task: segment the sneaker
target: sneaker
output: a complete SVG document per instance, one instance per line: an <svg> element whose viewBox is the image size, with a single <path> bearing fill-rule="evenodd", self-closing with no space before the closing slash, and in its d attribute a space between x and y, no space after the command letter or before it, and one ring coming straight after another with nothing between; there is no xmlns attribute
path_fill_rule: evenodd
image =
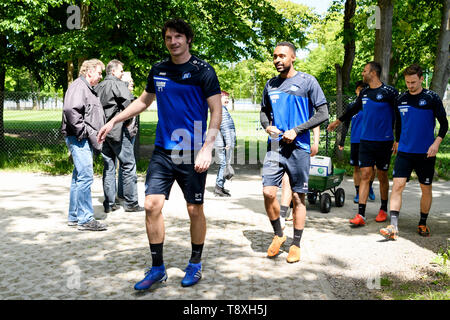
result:
<svg viewBox="0 0 450 320"><path fill-rule="evenodd" d="M125 199L121 197L117 196L115 198L115 203L116 205L120 205L121 203L125 201Z"/></svg>
<svg viewBox="0 0 450 320"><path fill-rule="evenodd" d="M359 214L355 214L357 215L352 219L349 220L350 223L356 226L364 226L366 223L365 218Z"/></svg>
<svg viewBox="0 0 450 320"><path fill-rule="evenodd" d="M101 223L94 219L82 225L78 225L78 230L85 231L102 231L107 230L107 226L106 225Z"/></svg>
<svg viewBox="0 0 450 320"><path fill-rule="evenodd" d="M125 212L138 212L145 211L145 208L138 205L135 206L130 208L125 208Z"/></svg>
<svg viewBox="0 0 450 320"><path fill-rule="evenodd" d="M287 260L288 263L294 263L300 261L300 247L298 247L295 245L291 245L288 255L286 260Z"/></svg>
<svg viewBox="0 0 450 320"><path fill-rule="evenodd" d="M286 240L287 238L286 236L280 237L276 235L275 235L273 239L271 244L268 249L267 252L268 257L272 257L276 256L279 252L280 248Z"/></svg>
<svg viewBox="0 0 450 320"><path fill-rule="evenodd" d="M356 194L353 200L354 202L354 203L358 204L359 202L359 194Z"/></svg>
<svg viewBox="0 0 450 320"><path fill-rule="evenodd" d="M428 237L430 236L430 232L431 232L429 227L425 225L418 225L417 232L418 230L418 234L424 237Z"/></svg>
<svg viewBox="0 0 450 320"><path fill-rule="evenodd" d="M120 209L120 206L115 203L113 205L109 207L105 207L104 211L105 213L109 213L117 210Z"/></svg>
<svg viewBox="0 0 450 320"><path fill-rule="evenodd" d="M375 199L375 194L372 187L370 187L369 192L369 197L368 195L369 200L374 201Z"/></svg>
<svg viewBox="0 0 450 320"><path fill-rule="evenodd" d="M164 264L163 265L150 267L145 273L145 275L144 279L135 284L134 289L137 290L146 290L150 288L154 283L158 282L162 282L166 281L168 277L167 276Z"/></svg>
<svg viewBox="0 0 450 320"><path fill-rule="evenodd" d="M78 225L78 221L68 221L67 225L71 227L76 227Z"/></svg>
<svg viewBox="0 0 450 320"><path fill-rule="evenodd" d="M201 273L202 266L201 262L196 264L190 263L188 265L185 269L186 274L185 275L181 282L182 286L185 287L191 286L196 284L202 277L202 271Z"/></svg>
<svg viewBox="0 0 450 320"><path fill-rule="evenodd" d="M380 229L380 234L384 236L387 240L397 240L398 238L398 230L394 225L390 225L385 228Z"/></svg>
<svg viewBox="0 0 450 320"><path fill-rule="evenodd" d="M293 219L292 212L291 208L287 208L289 209L287 210L285 220L288 221L292 221Z"/></svg>
<svg viewBox="0 0 450 320"><path fill-rule="evenodd" d="M230 194L229 193L225 193L222 187L220 187L216 185L214 190L214 194L215 196L224 197L230 197Z"/></svg>
<svg viewBox="0 0 450 320"><path fill-rule="evenodd" d="M376 222L383 222L387 220L387 216L388 216L386 212L387 211L385 211L381 209L380 209L378 214L376 218L375 217Z"/></svg>

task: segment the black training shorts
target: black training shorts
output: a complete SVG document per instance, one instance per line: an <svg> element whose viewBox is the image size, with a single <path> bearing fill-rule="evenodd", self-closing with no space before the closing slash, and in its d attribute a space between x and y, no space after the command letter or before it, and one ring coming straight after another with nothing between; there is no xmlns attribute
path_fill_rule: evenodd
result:
<svg viewBox="0 0 450 320"><path fill-rule="evenodd" d="M375 164L378 170L387 171L389 168L392 152L393 141L373 141L361 140L359 148L359 167L373 167Z"/></svg>
<svg viewBox="0 0 450 320"><path fill-rule="evenodd" d="M146 177L145 190L145 195L159 194L163 194L167 200L169 199L170 191L175 179L182 190L185 199L187 203L196 204L203 204L205 187L206 183L207 171L199 173L194 170L194 153L190 154L186 154L179 157L173 158L170 150L161 149L163 148L156 146L149 164Z"/></svg>
<svg viewBox="0 0 450 320"><path fill-rule="evenodd" d="M408 182L413 169L415 171L418 177L420 183L426 185L431 185L433 180L436 158L437 157L433 157L427 158L427 154L417 154L401 152L398 152L395 162L394 166L393 175L394 178L407 178Z"/></svg>

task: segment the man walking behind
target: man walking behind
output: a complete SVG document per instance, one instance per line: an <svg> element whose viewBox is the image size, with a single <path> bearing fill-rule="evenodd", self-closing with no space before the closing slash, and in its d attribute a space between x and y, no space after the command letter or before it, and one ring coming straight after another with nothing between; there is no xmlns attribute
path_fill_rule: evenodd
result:
<svg viewBox="0 0 450 320"><path fill-rule="evenodd" d="M413 169L417 174L422 193L420 204L420 219L417 229L418 234L426 237L430 235L430 229L426 224L432 201L432 184L437 153L440 145L445 137L448 130L448 121L442 101L438 94L421 86L424 80L422 68L417 63L406 68L403 73L408 90L397 98L397 103L401 120L396 128L396 135L397 141L394 146L394 150L398 152L395 162L393 173L393 185L390 202L390 225L380 230L381 234L390 240L396 240L398 236L398 220L402 202L402 194ZM435 119L439 121L440 126L437 138L434 137Z"/></svg>
<svg viewBox="0 0 450 320"><path fill-rule="evenodd" d="M267 251L268 257L275 257L279 252L281 246L286 240L280 221L280 207L277 197L277 192L282 183L284 173L288 174L292 191L293 205L293 219L294 235L287 259L289 263L298 262L300 258L300 242L305 224L306 214L305 195L308 191L308 182L310 166L310 129L314 128L328 119L327 101L319 84L313 76L295 70L293 64L296 57L296 48L291 42L279 42L276 47L273 54L273 63L280 74L267 82L263 92L260 115L262 126L269 135L269 148L265 158L262 171L264 203L267 214L273 228L275 235ZM315 111L313 116L313 107Z"/></svg>
<svg viewBox="0 0 450 320"><path fill-rule="evenodd" d="M215 71L209 64L190 54L190 49L194 36L192 29L186 22L180 19L174 19L166 22L162 30L162 37L169 52L170 57L154 65L150 71L145 91L126 109L107 123L99 132L98 140L102 142L115 124L130 118L144 111L157 97L158 119L154 151L147 171L145 197L146 226L153 266L146 273L144 279L135 284L135 290L147 290L155 283L165 281L167 276L163 258L163 247L165 232L162 210L164 203L168 198L175 179L183 191L190 220L190 230L192 250L186 273L181 282L182 287L196 284L202 277L201 256L206 234L206 221L203 209L203 202L207 171L210 166L215 139L221 122L221 91ZM208 107L211 113L209 128L206 135Z"/></svg>

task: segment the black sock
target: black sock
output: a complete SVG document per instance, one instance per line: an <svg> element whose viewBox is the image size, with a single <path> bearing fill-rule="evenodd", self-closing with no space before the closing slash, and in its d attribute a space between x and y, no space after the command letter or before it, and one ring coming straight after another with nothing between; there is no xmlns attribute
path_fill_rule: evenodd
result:
<svg viewBox="0 0 450 320"><path fill-rule="evenodd" d="M366 204L359 204L358 208L358 212L361 216L365 217L365 214Z"/></svg>
<svg viewBox="0 0 450 320"><path fill-rule="evenodd" d="M152 266L161 266L163 263L163 243L159 243L161 244L150 244L150 248L152 259Z"/></svg>
<svg viewBox="0 0 450 320"><path fill-rule="evenodd" d="M398 228L398 221L399 215L399 211L397 211L391 210L390 213L390 221L391 225L396 226L394 227Z"/></svg>
<svg viewBox="0 0 450 320"><path fill-rule="evenodd" d="M290 204L290 208L293 208L293 201L291 201Z"/></svg>
<svg viewBox="0 0 450 320"><path fill-rule="evenodd" d="M192 252L191 257L189 261L190 263L194 263L195 264L200 263L201 259L202 252L204 244L197 244L191 243L192 245Z"/></svg>
<svg viewBox="0 0 450 320"><path fill-rule="evenodd" d="M369 188L372 188L373 182L374 181L370 181L369 184Z"/></svg>
<svg viewBox="0 0 450 320"><path fill-rule="evenodd" d="M381 205L380 209L385 211L386 213L387 209L388 200L381 200Z"/></svg>
<svg viewBox="0 0 450 320"><path fill-rule="evenodd" d="M359 193L359 184L357 187L355 184L356 195L360 194Z"/></svg>
<svg viewBox="0 0 450 320"><path fill-rule="evenodd" d="M294 232L292 244L290 245L296 245L294 246L300 247L300 241L302 236L303 230L304 229L299 230L294 228Z"/></svg>
<svg viewBox="0 0 450 320"><path fill-rule="evenodd" d="M270 220L271 223L275 234L276 235L280 237L281 237L283 236L283 232L281 227L280 218L279 218L275 220Z"/></svg>
<svg viewBox="0 0 450 320"><path fill-rule="evenodd" d="M280 206L280 216L284 218L286 217L287 213L287 212L289 208L288 206Z"/></svg>
<svg viewBox="0 0 450 320"><path fill-rule="evenodd" d="M426 226L426 221L428 216L429 215L421 212L420 214L420 218L419 225L423 225Z"/></svg>

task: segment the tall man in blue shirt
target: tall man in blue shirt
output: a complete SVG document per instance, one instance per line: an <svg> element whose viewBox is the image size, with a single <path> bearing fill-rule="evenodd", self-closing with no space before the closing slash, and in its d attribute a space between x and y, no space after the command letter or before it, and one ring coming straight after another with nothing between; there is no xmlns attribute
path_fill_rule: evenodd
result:
<svg viewBox="0 0 450 320"><path fill-rule="evenodd" d="M380 230L381 234L390 240L396 240L398 236L398 218L402 203L402 193L413 169L417 174L422 192L420 204L420 220L418 224L417 232L422 236L430 236L430 230L426 223L432 201L432 183L437 151L448 130L448 121L443 104L438 94L422 87L423 79L423 71L419 65L413 64L404 70L405 82L409 90L398 97L397 102L399 111L398 115L401 120L396 128L396 135L397 141L394 145L394 149L398 151L393 172L393 187L391 192L390 209L390 225ZM435 119L439 120L440 128L437 137L434 137Z"/></svg>
<svg viewBox="0 0 450 320"><path fill-rule="evenodd" d="M389 186L388 171L393 148L393 142L394 138L393 131L395 121L396 99L398 95L398 91L393 87L382 83L380 79L381 67L379 63L373 61L366 64L362 73L364 83L369 86L361 91L353 107L345 112L343 115L329 125L327 130L332 131L343 122L350 120L352 116L363 110L362 125L362 130L360 138L359 161L359 166L361 170L361 181L359 191L359 199L358 212L354 218L350 220L351 225L358 227L366 224L365 212L369 191L370 180L373 173L373 166L376 165L378 179L380 183L380 190L381 206L378 214L375 220L378 222L384 222L387 218L387 207L389 191Z"/></svg>
<svg viewBox="0 0 450 320"><path fill-rule="evenodd" d="M190 25L180 19L174 19L166 22L162 30L162 37L169 52L170 57L154 65L150 71L146 88L139 98L121 113L106 124L99 133L99 141L103 141L106 135L116 123L126 120L142 112L157 98L158 108L158 121L156 133L155 148L147 170L145 195L146 226L152 259L152 266L146 273L144 279L135 284L135 290L147 290L155 283L165 281L167 276L163 258L163 246L165 231L162 210L164 203L169 197L171 187L176 180L183 192L191 224L190 228L192 251L185 275L181 282L182 286L190 286L196 284L201 278L202 272L201 256L206 234L206 222L203 210L203 201L207 171L210 165L215 138L221 122L221 90L214 69L207 63L190 54L190 49L194 35ZM208 106L211 113L209 128L205 138L208 112Z"/></svg>
<svg viewBox="0 0 450 320"><path fill-rule="evenodd" d="M287 42L279 42L276 47L273 54L273 62L280 75L267 81L263 93L260 116L262 126L269 135L269 144L262 171L264 200L265 208L275 234L267 252L268 257L274 257L278 255L280 248L286 240L280 221L280 207L277 197L277 192L281 184L284 173L288 173L293 199L293 239L287 258L287 262L292 263L300 261L300 242L305 224L306 216L305 195L308 191L308 183L310 164L310 134L309 130L319 125L328 119L327 101L319 84L313 76L295 70L293 64L296 57L296 50L294 44Z"/></svg>

